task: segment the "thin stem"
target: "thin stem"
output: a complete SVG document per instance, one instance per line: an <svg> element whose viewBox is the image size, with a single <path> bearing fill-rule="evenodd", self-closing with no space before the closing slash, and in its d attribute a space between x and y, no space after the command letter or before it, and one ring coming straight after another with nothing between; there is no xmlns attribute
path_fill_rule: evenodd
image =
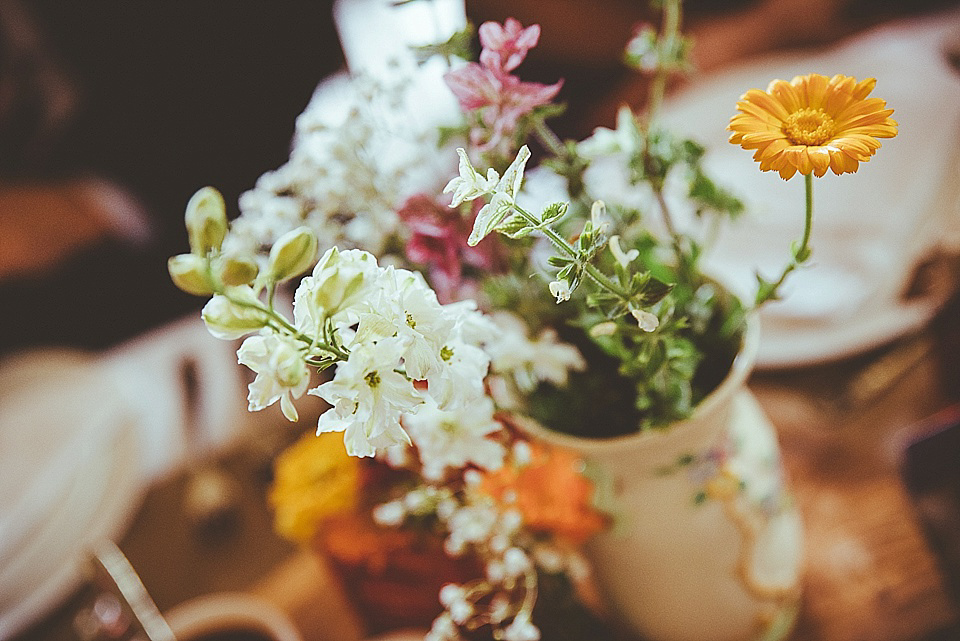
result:
<svg viewBox="0 0 960 641"><path fill-rule="evenodd" d="M777 281L770 285L761 288L758 292L754 307L758 307L762 304L776 297L777 291L788 275L808 259L810 255L809 242L811 236L813 219L813 173L805 175L805 226L800 245L794 248L792 259L785 268Z"/></svg>
<svg viewBox="0 0 960 641"><path fill-rule="evenodd" d="M812 229L813 211L813 173L805 174L805 228L799 253L802 255L809 253L808 248L809 241Z"/></svg>
<svg viewBox="0 0 960 641"><path fill-rule="evenodd" d="M575 259L579 258L577 250L564 238L549 226L544 225L528 212L514 204L513 209L535 228L543 232L548 239L559 249L565 252L569 256ZM587 262L583 265L585 273L600 286L625 300L630 298L629 294L610 279L591 263Z"/></svg>
<svg viewBox="0 0 960 641"><path fill-rule="evenodd" d="M224 294L231 303L239 307L257 310L266 315L275 324L274 329L285 332L297 339L311 346L332 354L340 360L347 360L350 355L327 343L321 343L297 330L288 320L274 310L264 306L258 302L254 303L234 298L226 294Z"/></svg>
<svg viewBox="0 0 960 641"><path fill-rule="evenodd" d="M664 0L663 19L660 38L659 48L661 52L674 50L681 26L681 13L680 6L681 0ZM666 84L670 69L664 67L661 60L651 86L647 118L648 122L653 122L660 110L665 96Z"/></svg>
<svg viewBox="0 0 960 641"><path fill-rule="evenodd" d="M542 118L534 118L534 132L542 144L549 149L551 153L558 157L566 157L568 154L566 147L561 140Z"/></svg>
<svg viewBox="0 0 960 641"><path fill-rule="evenodd" d="M654 191L662 216L666 228L670 235L675 238L677 237L677 232L665 198L661 188L655 188Z"/></svg>
<svg viewBox="0 0 960 641"><path fill-rule="evenodd" d="M514 203L513 209L535 228L543 232L546 237L559 249L572 258L578 258L577 250L561 235L549 226L546 226L533 215Z"/></svg>

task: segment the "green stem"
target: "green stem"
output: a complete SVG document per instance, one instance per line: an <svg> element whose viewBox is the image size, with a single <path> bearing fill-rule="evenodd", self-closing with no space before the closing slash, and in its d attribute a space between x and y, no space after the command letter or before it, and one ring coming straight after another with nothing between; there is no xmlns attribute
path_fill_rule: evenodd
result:
<svg viewBox="0 0 960 641"><path fill-rule="evenodd" d="M534 132L542 144L554 155L558 157L564 158L568 155L566 147L561 140L542 118L535 118L534 127Z"/></svg>
<svg viewBox="0 0 960 641"><path fill-rule="evenodd" d="M681 0L664 0L663 15L659 47L661 51L666 50L671 51L675 48L675 44L681 28ZM666 84L670 70L660 64L653 79L650 94L647 119L648 123L653 122L660 110L665 96Z"/></svg>
<svg viewBox="0 0 960 641"><path fill-rule="evenodd" d="M566 239L549 226L544 225L528 212L514 204L513 209L535 228L543 232L548 239L559 249L575 260L579 258L578 252ZM585 273L600 286L626 301L630 298L629 294L610 279L591 263L587 262L583 264Z"/></svg>
<svg viewBox="0 0 960 641"><path fill-rule="evenodd" d="M792 259L784 269L778 280L768 287L762 287L758 292L754 307L758 307L762 304L776 297L777 291L788 275L808 259L810 255L809 243L812 231L813 215L813 174L805 174L805 226L800 245L795 248Z"/></svg>
<svg viewBox="0 0 960 641"><path fill-rule="evenodd" d="M655 186L654 192L665 226L669 234L675 239L678 235L667 203L661 188Z"/></svg>
<svg viewBox="0 0 960 641"><path fill-rule="evenodd" d="M808 246L812 228L813 212L813 173L805 174L805 228L800 251L800 255L808 253Z"/></svg>
<svg viewBox="0 0 960 641"><path fill-rule="evenodd" d="M253 303L243 300L232 298L228 294L224 294L231 303L241 308L254 309L266 315L275 324L274 329L285 332L304 343L333 355L339 359L344 361L350 358L348 354L326 343L321 343L299 331L285 318L274 310L259 303Z"/></svg>
<svg viewBox="0 0 960 641"><path fill-rule="evenodd" d="M518 206L514 202L513 209L527 221L533 227L543 232L546 237L559 249L564 252L570 257L576 259L578 256L576 249L560 234L550 227L545 225L530 213Z"/></svg>

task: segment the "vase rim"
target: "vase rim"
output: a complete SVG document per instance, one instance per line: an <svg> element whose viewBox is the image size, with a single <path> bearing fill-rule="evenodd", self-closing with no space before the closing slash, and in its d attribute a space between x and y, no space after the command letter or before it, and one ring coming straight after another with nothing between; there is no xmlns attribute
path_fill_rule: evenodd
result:
<svg viewBox="0 0 960 641"><path fill-rule="evenodd" d="M702 416L707 415L741 389L753 368L759 347L760 335L760 322L756 312L747 312L741 345L730 367L729 371L720 384L698 403L691 416L670 424L663 428L642 430L632 433L609 437L586 437L569 434L552 430L536 421L527 417L517 417L519 425L527 432L558 446L564 446L585 453L597 453L619 449L627 445L632 446L645 442L660 442L683 430L683 426L697 421Z"/></svg>

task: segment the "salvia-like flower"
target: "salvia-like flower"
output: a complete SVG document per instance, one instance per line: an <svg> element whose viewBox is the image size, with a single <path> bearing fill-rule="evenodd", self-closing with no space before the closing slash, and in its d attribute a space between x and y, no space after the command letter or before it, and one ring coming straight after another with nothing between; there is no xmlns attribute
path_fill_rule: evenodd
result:
<svg viewBox="0 0 960 641"><path fill-rule="evenodd" d="M483 206L477 214L473 228L467 242L472 246L477 244L497 226L506 216L514 206L523 181L524 168L531 154L527 146L523 145L518 151L517 155L492 190L493 196L489 202Z"/></svg>
<svg viewBox="0 0 960 641"><path fill-rule="evenodd" d="M456 207L465 201L469 201L492 192L500 179L499 174L492 168L488 168L486 177L479 173L473 166L464 148L458 148L457 152L459 156L458 175L450 180L444 188L443 193L454 193L449 207Z"/></svg>
<svg viewBox="0 0 960 641"><path fill-rule="evenodd" d="M489 69L506 73L510 72L521 64L530 49L536 46L540 35L540 25L534 25L524 28L519 21L513 18L508 18L503 25L492 21L486 22L479 27L479 37L482 48L480 56L481 64Z"/></svg>
<svg viewBox="0 0 960 641"><path fill-rule="evenodd" d="M425 265L428 269L430 282L442 303L458 299L458 295L467 284L463 279L463 268L467 266L479 269L486 273L498 273L500 261L496 239L488 238L475 246L468 245L467 240L480 206L478 202L472 216L462 216L426 194L419 194L410 198L397 212L411 234L405 248L407 258L414 263Z"/></svg>
<svg viewBox="0 0 960 641"><path fill-rule="evenodd" d="M521 118L529 114L537 107L548 104L562 88L562 81L551 85L523 81L509 73L519 65L539 38L539 25L534 25L525 29L515 20L510 19L502 26L492 21L480 26L482 50L479 63L471 63L447 73L443 79L466 112L478 111L482 126L471 129L471 140L482 151L494 151L501 154L509 153L511 140Z"/></svg>
<svg viewBox="0 0 960 641"><path fill-rule="evenodd" d="M871 78L860 81L848 76L836 75L831 78L817 74L794 77L792 81L773 80L765 91L751 89L743 95L736 106L740 112L731 119L728 129L732 132L730 142L755 151L754 157L763 171L777 171L783 179L788 179L798 172L805 175L823 176L828 169L837 174L856 172L860 162L866 162L882 146L877 138L891 138L897 135L897 123L889 117L894 111L887 108L884 100L868 97L877 82Z"/></svg>

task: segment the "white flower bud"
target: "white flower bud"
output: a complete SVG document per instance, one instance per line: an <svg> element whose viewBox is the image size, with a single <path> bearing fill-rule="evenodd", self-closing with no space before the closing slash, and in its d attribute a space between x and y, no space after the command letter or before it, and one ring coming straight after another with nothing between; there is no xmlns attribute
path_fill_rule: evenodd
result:
<svg viewBox="0 0 960 641"><path fill-rule="evenodd" d="M631 309L630 312L642 330L646 332L651 332L657 329L659 325L659 320L657 316L644 310L635 309Z"/></svg>
<svg viewBox="0 0 960 641"><path fill-rule="evenodd" d="M209 332L215 337L226 340L232 340L258 330L266 326L266 319L263 313L256 309L244 307L233 303L227 296L217 294L204 307L201 314L203 320ZM249 288L238 287L231 291L231 296L247 297L253 298L252 290L248 292Z"/></svg>
<svg viewBox="0 0 960 641"><path fill-rule="evenodd" d="M213 286L209 275L207 259L193 254L181 254L168 259L168 271L174 284L182 290L188 293L200 296L206 296L213 293Z"/></svg>
<svg viewBox="0 0 960 641"><path fill-rule="evenodd" d="M257 277L259 269L256 263L251 259L240 256L222 256L213 261L216 267L216 271L222 283L227 286L231 286L248 285Z"/></svg>
<svg viewBox="0 0 960 641"><path fill-rule="evenodd" d="M192 196L187 205L185 215L185 220L191 252L199 256L205 256L212 250L219 250L226 235L227 227L226 209L222 195L215 189L211 187L203 187Z"/></svg>
<svg viewBox="0 0 960 641"><path fill-rule="evenodd" d="M268 264L268 272L270 279L276 282L282 282L303 273L313 265L318 247L318 239L310 228L302 226L283 234L273 245L270 252Z"/></svg>
<svg viewBox="0 0 960 641"><path fill-rule="evenodd" d="M516 441L512 448L512 454L517 465L525 465L530 463L532 459L532 451L528 442L524 441Z"/></svg>
<svg viewBox="0 0 960 641"><path fill-rule="evenodd" d="M616 332L617 326L615 322L611 321L606 321L597 324L590 328L589 332L590 336L595 338L605 336L611 336Z"/></svg>
<svg viewBox="0 0 960 641"><path fill-rule="evenodd" d="M636 248L631 249L627 252L623 251L620 245L620 238L617 234L610 238L609 245L610 250L618 264L625 267L639 256L639 252Z"/></svg>
<svg viewBox="0 0 960 641"><path fill-rule="evenodd" d="M531 563L529 558L524 551L517 547L513 547L505 551L503 559L505 572L510 576L516 577L521 575L531 568Z"/></svg>
<svg viewBox="0 0 960 641"><path fill-rule="evenodd" d="M549 290L552 295L555 296L557 303L568 301L570 299L571 293L570 285L568 281L562 279L560 280L549 282Z"/></svg>
<svg viewBox="0 0 960 641"><path fill-rule="evenodd" d="M316 308L318 317L328 314L332 315L343 308L348 307L364 295L364 287L373 277L373 272L376 268L376 258L365 252L348 251L341 253L335 247L328 250L321 258L314 269L311 278L305 278L300 287L305 290L303 294L298 291L298 297L302 296L311 306Z"/></svg>

